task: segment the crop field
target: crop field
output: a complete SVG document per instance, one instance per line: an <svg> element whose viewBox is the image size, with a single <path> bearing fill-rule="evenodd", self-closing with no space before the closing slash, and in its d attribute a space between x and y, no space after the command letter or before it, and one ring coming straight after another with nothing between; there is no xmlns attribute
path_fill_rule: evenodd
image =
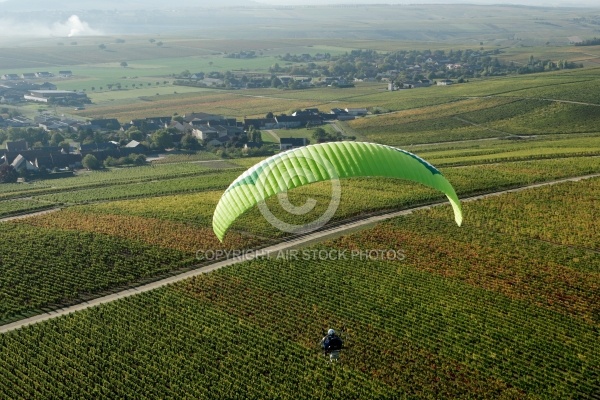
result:
<svg viewBox="0 0 600 400"><path fill-rule="evenodd" d="M197 176L212 172L202 164L192 163L193 164L153 165L130 168L116 168L100 171L80 171L77 176L73 177L49 180L36 181L25 184L3 184L0 198L14 197L19 196L29 196L49 192L63 192L70 190L125 184L129 184L189 176Z"/></svg>
<svg viewBox="0 0 600 400"><path fill-rule="evenodd" d="M552 140L548 140L544 137L538 137L521 140L500 140L496 142L486 142L484 146L467 147L460 150L456 148L449 150L426 149L419 146L411 150L438 166L478 164L489 162L500 162L536 159L588 156L594 157L600 155L600 136L596 135L588 137L577 135L577 137L559 138Z"/></svg>
<svg viewBox="0 0 600 400"><path fill-rule="evenodd" d="M194 154L171 154L164 157L152 160L152 164L155 165L165 164L182 163L201 161L209 161L213 160L218 162L220 164L225 165L229 164L227 162L223 162L219 157L210 152L204 151L200 151Z"/></svg>
<svg viewBox="0 0 600 400"><path fill-rule="evenodd" d="M269 112L285 112L291 109L299 109L317 106L321 103L316 104L308 100L297 100L278 97L256 97L249 92L241 95L237 92L231 92L222 90L212 91L196 89L192 92L183 94L145 97L127 106L117 104L100 105L88 108L77 114L87 117L99 117L105 115L112 115L120 121L126 121L151 115L165 115L177 113L181 114L197 112L203 112L228 116L259 116L263 117ZM177 92L177 88L169 88Z"/></svg>
<svg viewBox="0 0 600 400"><path fill-rule="evenodd" d="M385 398L592 398L599 391L598 312L598 241L589 249L591 236L578 233L582 228L598 230L598 219L591 219L600 186L598 179L516 193L464 205L468 222L460 229L447 220L447 206L392 220L371 229L338 238L308 250L317 252L389 247L403 253L403 258L329 260L257 259L147 293L0 335L0 347L5 356L0 364L4 378L0 390L4 397L64 396L81 398L144 395L181 397L224 396L303 398L319 396L334 398L380 397ZM319 331L330 326L343 327L346 344L340 363L332 365L318 352ZM575 225L545 215L558 211L571 215ZM549 231L558 233L558 238L537 237ZM532 224L521 225L523 218L531 218ZM577 193L578 201L569 201L572 194ZM508 212L492 212L500 206Z"/></svg>
<svg viewBox="0 0 600 400"><path fill-rule="evenodd" d="M195 253L209 249L249 249L279 240L285 236L269 224L257 209L252 209L236 222L221 245L212 232L212 214L223 190L239 172L224 171L190 178L170 179L142 184L120 185L38 196L33 198L76 203L97 202L103 199L139 197L130 200L112 201L67 208L53 213L29 218L1 225L3 254L12 254L13 262L0 264L8 280L0 283L0 291L10 291L11 307L4 312L2 319L15 319L21 313L36 313L41 309L74 302L86 296L96 296L111 288L157 278L171 272L205 261ZM446 168L442 170L461 196L514 187L566 177L598 173L597 162L589 157L573 157L562 159L527 161L456 168ZM443 196L428 188L406 182L386 179L342 179L342 201L332 222L359 217L365 213L402 209L412 206L442 201ZM149 251L160 253L160 248L177 255L151 268L140 264L141 272L128 265L112 270L110 277L94 278L93 274L109 266L115 260L99 252L90 257L88 251L96 242L102 251L104 240L112 240L120 246L138 246ZM329 204L331 187L326 182L296 189L288 193L292 204L302 204L311 198L317 201L315 209L306 215L291 216L285 212L276 197L267 201L268 209L286 223L301 224L321 214ZM60 261L62 244L57 245L53 238L58 236L75 243L80 235L90 244L78 251L68 255L72 267L63 272ZM70 274L69 292L51 292L41 280L62 281L65 273ZM36 293L36 302L30 302L12 294L12 285ZM53 246L58 246L56 258L49 258L43 255ZM74 266L88 264L91 260L93 269L76 270ZM167 195L171 189L170 182L178 182L175 191L178 195ZM26 244L33 233L40 232L34 244ZM17 277L16 271L28 272ZM103 284L89 283L95 279ZM18 256L24 251L28 256Z"/></svg>
<svg viewBox="0 0 600 400"><path fill-rule="evenodd" d="M35 201L27 200L11 200L0 202L0 217L17 214L16 213L37 211L52 207L53 203L47 203Z"/></svg>
<svg viewBox="0 0 600 400"><path fill-rule="evenodd" d="M490 138L495 137L508 137L512 135L534 135L588 133L599 133L600 105L577 104L543 100L506 99L485 97L481 98L467 99L439 105L420 108L381 115L374 118L363 118L345 123L354 130L374 141L392 145L404 145Z"/></svg>

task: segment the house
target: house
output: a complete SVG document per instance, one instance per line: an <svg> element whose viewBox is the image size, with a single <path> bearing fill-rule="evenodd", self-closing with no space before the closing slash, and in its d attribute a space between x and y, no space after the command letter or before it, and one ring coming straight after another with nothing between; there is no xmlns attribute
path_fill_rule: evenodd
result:
<svg viewBox="0 0 600 400"><path fill-rule="evenodd" d="M82 167L81 160L82 162L82 154L56 153L49 154L41 155L35 158L34 166L39 169L69 168L73 169Z"/></svg>
<svg viewBox="0 0 600 400"><path fill-rule="evenodd" d="M119 146L114 142L110 142L98 143L93 143L81 144L79 147L79 151L82 152L94 152L108 150L115 149Z"/></svg>
<svg viewBox="0 0 600 400"><path fill-rule="evenodd" d="M36 78L36 74L34 73L22 73L21 76L22 79L34 79Z"/></svg>
<svg viewBox="0 0 600 400"><path fill-rule="evenodd" d="M36 77L41 78L47 78L55 76L52 73L48 72L36 72L35 75Z"/></svg>
<svg viewBox="0 0 600 400"><path fill-rule="evenodd" d="M308 108L308 109L297 111L296 110L293 114L292 112L292 116L298 117L299 116L317 116L319 115L319 111L318 108Z"/></svg>
<svg viewBox="0 0 600 400"><path fill-rule="evenodd" d="M12 104L17 103L23 100L23 95L21 92L13 91L7 91L1 96L0 97L0 103L5 104Z"/></svg>
<svg viewBox="0 0 600 400"><path fill-rule="evenodd" d="M225 82L221 79L217 78L210 78L206 77L201 81L204 83L209 86L217 86L225 84L223 83Z"/></svg>
<svg viewBox="0 0 600 400"><path fill-rule="evenodd" d="M272 129L276 127L277 123L275 118L265 118L251 119L245 118L243 124L244 129L247 130L252 126L256 129Z"/></svg>
<svg viewBox="0 0 600 400"><path fill-rule="evenodd" d="M5 121L5 125L9 127L31 127L35 126L35 125L32 120L29 119L25 117L17 116L16 117L8 118Z"/></svg>
<svg viewBox="0 0 600 400"><path fill-rule="evenodd" d="M23 96L25 100L47 103L51 101L54 102L65 102L73 100L78 101L87 101L87 95L84 93L72 91L58 90L29 90L28 93Z"/></svg>
<svg viewBox="0 0 600 400"><path fill-rule="evenodd" d="M195 113L187 114L183 115L184 121L195 124L198 123L203 124L207 123L211 121L221 121L225 119L225 117L218 115L210 114L201 112L199 113Z"/></svg>
<svg viewBox="0 0 600 400"><path fill-rule="evenodd" d="M37 171L38 169L33 163L27 160L20 153L13 161L10 165L17 171L27 170L28 171Z"/></svg>
<svg viewBox="0 0 600 400"><path fill-rule="evenodd" d="M276 116L275 120L277 124L277 128L294 128L303 127L309 125L322 125L323 122L319 115L311 115L306 115L288 116L284 115Z"/></svg>
<svg viewBox="0 0 600 400"><path fill-rule="evenodd" d="M453 81L451 80L446 79L444 80L437 81L437 85L440 86L445 86L453 84Z"/></svg>
<svg viewBox="0 0 600 400"><path fill-rule="evenodd" d="M133 127L137 128L141 131L146 133L154 131L168 127L172 120L172 117L157 117L153 118L149 118L137 119L132 120L127 124L123 125L122 130L127 130Z"/></svg>
<svg viewBox="0 0 600 400"><path fill-rule="evenodd" d="M236 125L221 125L209 124L209 126L213 128L217 131L219 139L220 138L230 138L241 134L244 133L243 128Z"/></svg>
<svg viewBox="0 0 600 400"><path fill-rule="evenodd" d="M88 127L95 131L116 131L122 127L116 118L109 118L107 119L97 119L91 120Z"/></svg>
<svg viewBox="0 0 600 400"><path fill-rule="evenodd" d="M143 153L147 150L146 146L139 142L135 140L132 140L124 146L124 149L128 152L136 152Z"/></svg>
<svg viewBox="0 0 600 400"><path fill-rule="evenodd" d="M56 85L49 82L44 82L44 83L36 85L37 89L40 90L56 90L57 88L57 86Z"/></svg>
<svg viewBox="0 0 600 400"><path fill-rule="evenodd" d="M194 129L194 126L186 122L182 123L176 120L172 120L167 126L168 129L174 129L182 133L192 133Z"/></svg>
<svg viewBox="0 0 600 400"><path fill-rule="evenodd" d="M206 124L193 129L192 134L193 136L199 140L205 141L218 138L218 131L207 124Z"/></svg>
<svg viewBox="0 0 600 400"><path fill-rule="evenodd" d="M20 80L19 75L15 74L3 74L0 78L3 80Z"/></svg>
<svg viewBox="0 0 600 400"><path fill-rule="evenodd" d="M68 78L72 76L72 71L68 70L62 70L64 71L59 71L58 75L62 78Z"/></svg>
<svg viewBox="0 0 600 400"><path fill-rule="evenodd" d="M305 138L280 138L280 150L286 150L305 146L308 144L308 140Z"/></svg>
<svg viewBox="0 0 600 400"><path fill-rule="evenodd" d="M190 79L199 80L203 80L205 76L206 75L202 72L198 72L200 73L195 73L191 75L190 74Z"/></svg>
<svg viewBox="0 0 600 400"><path fill-rule="evenodd" d="M28 146L26 141L24 140L18 140L20 141L6 142L6 151L9 152L14 152L16 153L26 151L28 150Z"/></svg>
<svg viewBox="0 0 600 400"><path fill-rule="evenodd" d="M354 116L362 116L367 115L368 112L366 108L346 108L345 110L349 115Z"/></svg>

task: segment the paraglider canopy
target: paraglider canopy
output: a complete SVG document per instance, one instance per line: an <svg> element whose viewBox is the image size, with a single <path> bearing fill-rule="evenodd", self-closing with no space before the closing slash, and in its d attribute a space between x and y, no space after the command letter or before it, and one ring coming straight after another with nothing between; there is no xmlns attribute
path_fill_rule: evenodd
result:
<svg viewBox="0 0 600 400"><path fill-rule="evenodd" d="M213 230L221 242L231 224L248 209L276 194L315 182L352 177L386 177L404 179L420 183L443 192L449 200L453 209L456 223L460 226L462 222L462 212L459 200L452 186L442 174L431 164L414 154L394 147L379 144L363 142L332 142L306 146L286 151L265 159L244 172L229 186L220 199L213 215Z"/></svg>

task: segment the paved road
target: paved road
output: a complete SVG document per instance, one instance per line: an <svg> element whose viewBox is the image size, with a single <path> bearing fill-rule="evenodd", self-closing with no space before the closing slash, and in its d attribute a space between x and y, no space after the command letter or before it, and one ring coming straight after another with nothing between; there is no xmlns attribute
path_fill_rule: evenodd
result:
<svg viewBox="0 0 600 400"><path fill-rule="evenodd" d="M242 257L237 257L217 262L200 268L144 285L98 298L72 306L20 320L0 327L0 333L9 332L33 324L92 307L141 293L146 292L186 279L261 256L275 256L280 252L300 247L304 247L308 245L345 234L349 232L366 228L388 219L410 214L415 211L427 209L447 203L441 202L436 204L411 208L405 210L369 217L362 220L351 222L296 238L264 248L254 253L249 253ZM494 196L572 181L578 181L596 177L600 177L600 173L583 176L563 179L535 184L517 188L476 196L462 198L461 202L474 201Z"/></svg>

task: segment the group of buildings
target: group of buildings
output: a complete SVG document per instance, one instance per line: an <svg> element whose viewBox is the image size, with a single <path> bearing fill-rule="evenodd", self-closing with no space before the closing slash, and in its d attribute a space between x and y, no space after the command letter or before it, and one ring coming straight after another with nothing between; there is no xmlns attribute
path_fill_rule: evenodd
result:
<svg viewBox="0 0 600 400"><path fill-rule="evenodd" d="M28 101L66 105L79 106L90 102L88 96L83 92L62 90L58 90L55 84L43 80L54 76L54 74L49 72L37 72L35 73L9 74L0 75L0 104L13 104ZM68 78L72 76L71 71L59 71L59 77Z"/></svg>
<svg viewBox="0 0 600 400"><path fill-rule="evenodd" d="M93 154L100 162L109 157L119 158L132 154L147 154L150 149L142 143L150 135L158 130L163 129L170 133L173 143L179 143L184 135L191 135L205 146L219 147L240 137L245 137L250 129L286 129L321 125L327 121L338 119L342 120L349 119L368 114L365 108L332 109L328 114L313 108L296 111L291 115L278 115L262 118L246 118L242 121L222 116L205 113L193 113L175 117L154 117L132 120L123 124L113 118L84 121L67 118L60 118L50 114L41 113L32 120L24 117L0 118L0 127L41 128L48 132L72 133L82 131L93 134L97 132L106 133L139 131L143 136L138 140L130 140L126 143L110 141L100 143L96 142L82 144L71 142L69 148L54 146L45 146L32 149L25 140L8 142L5 150L0 149L0 164L10 164L18 170L38 171L43 170L71 169L80 168L83 157L88 154ZM281 139L280 150L306 145L305 139ZM251 147L260 144L244 141L245 145Z"/></svg>

